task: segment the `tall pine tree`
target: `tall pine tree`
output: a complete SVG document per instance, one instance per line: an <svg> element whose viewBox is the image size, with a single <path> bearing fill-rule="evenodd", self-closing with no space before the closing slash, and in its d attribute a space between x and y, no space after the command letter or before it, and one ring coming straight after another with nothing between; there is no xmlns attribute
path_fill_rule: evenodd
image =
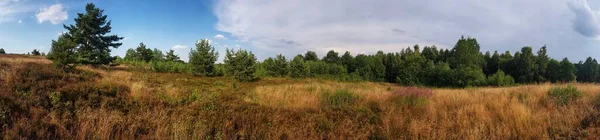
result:
<svg viewBox="0 0 600 140"><path fill-rule="evenodd" d="M78 13L78 15L75 19L75 25L64 25L64 28L68 30L69 37L77 44L77 59L79 63L86 64L107 64L112 61L112 57L110 56L111 48L117 48L123 44L117 42L124 38L116 35L105 35L111 32L111 21L107 20L107 16L102 14L104 10L99 9L93 3L88 3L86 6L86 13Z"/></svg>

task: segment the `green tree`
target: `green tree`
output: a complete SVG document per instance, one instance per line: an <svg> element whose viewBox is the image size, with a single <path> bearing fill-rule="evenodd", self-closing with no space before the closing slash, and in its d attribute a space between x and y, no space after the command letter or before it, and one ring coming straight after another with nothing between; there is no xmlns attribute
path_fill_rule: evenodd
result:
<svg viewBox="0 0 600 140"><path fill-rule="evenodd" d="M576 78L575 72L576 74L576 69L573 63L572 63L566 58L565 58L560 62L560 66L558 74L558 81L563 82L571 82L577 79Z"/></svg>
<svg viewBox="0 0 600 140"><path fill-rule="evenodd" d="M191 49L189 56L189 63L192 67L193 74L203 76L214 76L215 72L214 64L218 57L218 52L215 51L214 47L212 47L209 43L208 39L202 39L195 44L195 49Z"/></svg>
<svg viewBox="0 0 600 140"><path fill-rule="evenodd" d="M486 83L486 79L485 75L482 71L481 68L475 67L461 67L456 69L455 68L453 78L455 83L451 84L452 86L459 87L464 87L481 86L485 84Z"/></svg>
<svg viewBox="0 0 600 140"><path fill-rule="evenodd" d="M48 59L53 60L53 65L59 68L64 69L70 69L74 66L72 66L76 61L75 54L77 43L72 40L68 34L62 34L56 41L52 39L51 49L47 56Z"/></svg>
<svg viewBox="0 0 600 140"><path fill-rule="evenodd" d="M162 52L161 50L154 48L156 49L153 49L152 53L152 57L151 61L160 62L166 61L165 60L165 56Z"/></svg>
<svg viewBox="0 0 600 140"><path fill-rule="evenodd" d="M561 66L560 62L554 59L550 59L548 63L546 72L545 77L548 80L552 82L556 82L560 81L560 77L559 77L561 70Z"/></svg>
<svg viewBox="0 0 600 140"><path fill-rule="evenodd" d="M536 81L536 78L535 73L537 70L536 59L534 55L533 56L532 48L527 46L522 48L520 53L516 53L514 58L513 61L513 65L517 68L513 70L513 74L516 78L517 82L522 83L532 83Z"/></svg>
<svg viewBox="0 0 600 140"><path fill-rule="evenodd" d="M319 59L317 55L314 51L307 51L304 57L304 60L307 61L318 61Z"/></svg>
<svg viewBox="0 0 600 140"><path fill-rule="evenodd" d="M270 57L263 62L263 64L266 70L267 75L272 76L279 77L287 75L287 68L288 66L286 58L282 55L281 54L277 55L275 59L274 59Z"/></svg>
<svg viewBox="0 0 600 140"><path fill-rule="evenodd" d="M143 42L139 44L139 45L136 49L137 58L132 59L138 61L150 62L152 60L153 54L152 50L146 47L146 46Z"/></svg>
<svg viewBox="0 0 600 140"><path fill-rule="evenodd" d="M547 54L547 48L544 44L544 46L540 48L541 49L537 52L536 63L537 68L536 70L535 77L536 82L540 83L545 82L548 80L544 77L547 70L548 65L550 58Z"/></svg>
<svg viewBox="0 0 600 140"><path fill-rule="evenodd" d="M340 64L340 58L338 53L333 50L330 50L322 60L326 62L326 63L339 64Z"/></svg>
<svg viewBox="0 0 600 140"><path fill-rule="evenodd" d="M598 72L598 62L594 59L592 57L588 57L584 63L580 64L579 63L579 67L577 70L577 80L581 82L593 82L596 80Z"/></svg>
<svg viewBox="0 0 600 140"><path fill-rule="evenodd" d="M34 49L31 53L31 55L38 56L40 56L42 54L38 51L40 50Z"/></svg>
<svg viewBox="0 0 600 140"><path fill-rule="evenodd" d="M303 78L307 76L308 70L308 69L305 63L304 58L302 55L296 55L292 60L289 65L289 76L293 78Z"/></svg>
<svg viewBox="0 0 600 140"><path fill-rule="evenodd" d="M107 16L102 14L104 11L98 8L92 3L88 3L86 6L86 13L78 13L78 15L75 19L75 25L64 26L64 28L68 30L68 34L70 35L72 39L77 45L77 57L79 63L88 64L107 64L112 61L112 57L110 56L111 48L117 48L123 44L117 42L124 38L116 35L107 35L112 29L110 20L107 21Z"/></svg>
<svg viewBox="0 0 600 140"><path fill-rule="evenodd" d="M227 49L226 52L227 53L224 61L225 63L226 68L229 72L229 73L233 74L234 78L238 80L239 81L246 82L250 82L258 80L258 78L255 74L257 69L256 62L256 58L252 52L244 50L241 50L235 51Z"/></svg>
<svg viewBox="0 0 600 140"><path fill-rule="evenodd" d="M183 62L181 61L179 56L174 54L174 50L170 50L166 53L165 60L165 61L170 62Z"/></svg>
<svg viewBox="0 0 600 140"><path fill-rule="evenodd" d="M488 72L494 72L494 71L497 72L500 68L501 59L500 56L497 51L494 51L494 53L489 59L488 61L487 59L487 63L486 65ZM488 74L490 73L486 73Z"/></svg>
<svg viewBox="0 0 600 140"><path fill-rule="evenodd" d="M138 58L140 58L138 53L137 53L135 49L130 48L130 49L127 50L126 53L125 57L123 59L126 61L138 61Z"/></svg>
<svg viewBox="0 0 600 140"><path fill-rule="evenodd" d="M347 72L350 73L354 72L356 68L356 65L354 61L354 57L351 55L349 51L347 51L342 55L341 60L341 64L345 67Z"/></svg>
<svg viewBox="0 0 600 140"><path fill-rule="evenodd" d="M461 37L452 50L448 61L449 62L451 67L455 68L464 67L478 67L480 68L484 61L482 56L480 53L480 46L476 39L474 38L467 38Z"/></svg>
<svg viewBox="0 0 600 140"><path fill-rule="evenodd" d="M426 58L434 62L435 63L436 63L440 60L438 59L439 53L437 48L435 45L431 47L426 46L423 48L422 55Z"/></svg>
<svg viewBox="0 0 600 140"><path fill-rule="evenodd" d="M0 48L0 54L6 54L5 50L2 48Z"/></svg>

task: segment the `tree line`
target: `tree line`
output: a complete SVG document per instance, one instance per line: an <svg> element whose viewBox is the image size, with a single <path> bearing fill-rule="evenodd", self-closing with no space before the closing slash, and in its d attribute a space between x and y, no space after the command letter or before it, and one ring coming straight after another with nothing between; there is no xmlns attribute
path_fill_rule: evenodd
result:
<svg viewBox="0 0 600 140"><path fill-rule="evenodd" d="M486 86L505 86L517 84L526 84L550 82L600 82L600 66L595 59L590 57L583 61L576 64L572 63L566 58L559 61L551 58L547 54L546 46L541 47L535 54L532 47L526 46L514 54L508 51L501 53L497 51L481 53L479 44L475 38L461 37L452 49L439 49L435 46L426 46L422 48L418 45L400 50L400 52L386 53L380 51L374 54L359 54L353 55L347 51L342 54L332 50L320 59L314 51L309 51L304 54L299 54L289 60L281 54L274 57L270 57L261 62L257 61L255 56L251 51L226 49L224 64L215 64L219 55L206 38L196 42L195 47L191 49L188 63L184 62L171 50L164 53L158 49L151 49L141 42L137 48L128 50L124 58L110 57L110 48L117 48L122 45L119 41L124 38L116 35L107 35L111 29L111 23L101 9L90 3L86 7L86 13L79 13L75 20L75 25L63 25L69 31L52 41L52 47L48 56L58 68L71 68L76 64L89 64L94 65L124 63L131 65L150 65L153 71L188 73L199 76L229 76L241 81L255 81L262 77L319 78L325 78L343 81L366 81L395 83L410 86L455 87Z"/></svg>

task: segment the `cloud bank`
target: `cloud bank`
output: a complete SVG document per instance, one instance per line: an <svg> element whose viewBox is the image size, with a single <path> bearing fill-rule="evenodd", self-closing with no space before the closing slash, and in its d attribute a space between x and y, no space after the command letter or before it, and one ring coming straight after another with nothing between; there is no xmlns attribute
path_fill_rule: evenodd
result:
<svg viewBox="0 0 600 140"><path fill-rule="evenodd" d="M425 45L435 45L442 48L451 48L462 35L475 37L479 40L483 50L517 50L526 45L537 47L547 44L551 53L555 53L557 57L574 55L559 49L567 47L592 45L586 37L596 37L600 32L597 17L598 12L591 10L586 1L562 0L507 0L497 1L463 0L444 1L434 0L380 0L376 1L354 0L280 0L276 1L262 0L222 0L215 3L214 13L218 19L216 26L217 30L229 33L238 40L251 44L254 48L269 52L293 54L301 53L307 50L315 50L322 54L328 50L344 51L348 50L354 53L371 53L381 50L389 52L396 52L403 48L416 44Z"/></svg>
<svg viewBox="0 0 600 140"><path fill-rule="evenodd" d="M575 14L575 18L573 21L573 27L575 31L576 31L582 35L588 37L597 38L600 33L600 18L599 11L596 11L592 10L587 0L579 0L575 1L572 1L568 3L568 5L571 11Z"/></svg>

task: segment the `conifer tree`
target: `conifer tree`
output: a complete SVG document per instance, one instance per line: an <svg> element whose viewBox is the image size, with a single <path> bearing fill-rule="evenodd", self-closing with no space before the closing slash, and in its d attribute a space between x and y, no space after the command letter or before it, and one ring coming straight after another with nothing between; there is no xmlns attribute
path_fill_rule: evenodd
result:
<svg viewBox="0 0 600 140"><path fill-rule="evenodd" d="M112 61L112 57L110 56L111 48L117 48L123 44L117 42L124 38L116 35L105 35L111 32L111 21L107 20L107 16L103 14L104 10L99 9L93 3L88 3L85 8L86 12L84 13L78 13L75 19L75 25L64 25L64 28L68 30L68 33L72 39L77 45L77 49L76 53L78 62L84 64L107 64Z"/></svg>
<svg viewBox="0 0 600 140"><path fill-rule="evenodd" d="M215 73L214 64L218 57L218 52L215 51L214 47L212 47L209 43L208 39L202 39L196 43L195 48L190 51L189 60L190 65L192 66L192 70L195 75L208 76L213 76Z"/></svg>

